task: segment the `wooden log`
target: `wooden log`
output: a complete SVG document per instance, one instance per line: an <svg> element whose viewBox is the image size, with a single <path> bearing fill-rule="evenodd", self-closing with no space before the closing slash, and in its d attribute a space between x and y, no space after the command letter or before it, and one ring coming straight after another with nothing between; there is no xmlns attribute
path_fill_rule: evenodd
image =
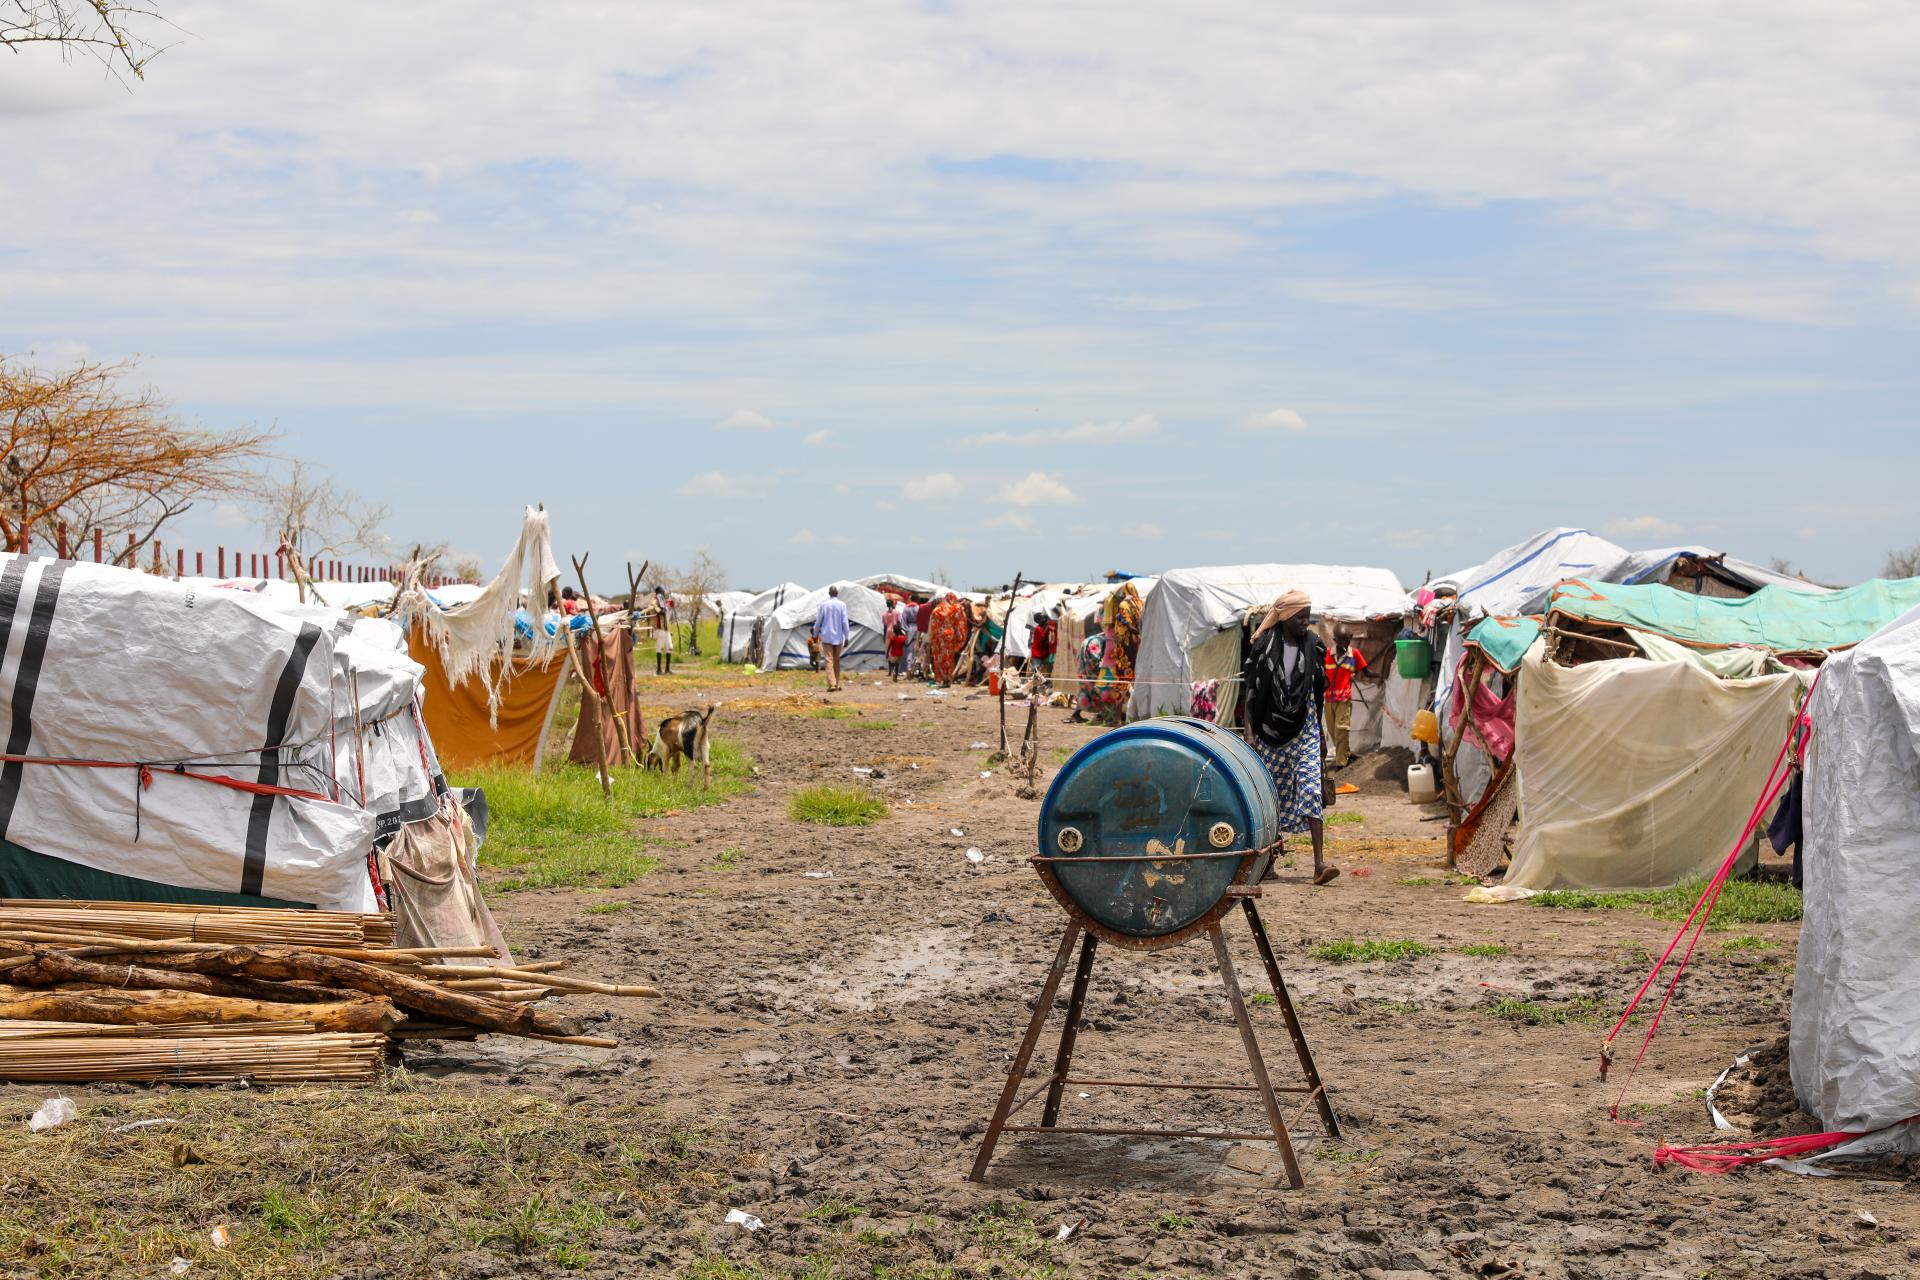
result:
<svg viewBox="0 0 1920 1280"><path fill-rule="evenodd" d="M129 990L105 991L98 989L48 991L0 987L0 1018L124 1025L149 1025L176 1022L206 1023L303 1022L316 1031L386 1033L401 1025L405 1017L388 1001L342 1001L326 1004L286 1004L177 991Z"/></svg>
<svg viewBox="0 0 1920 1280"><path fill-rule="evenodd" d="M359 991L342 991L305 983L263 981L246 977L187 973L143 966L101 963L49 948L38 948L30 963L7 972L7 980L23 986L38 987L77 982L112 989L127 988L182 991L222 997L302 1004L375 999Z"/></svg>
<svg viewBox="0 0 1920 1280"><path fill-rule="evenodd" d="M238 975L274 980L311 982L384 996L404 1009L423 1014L434 1020L467 1024L497 1033L521 1035L573 1035L578 1029L567 1019L512 1003L442 989L428 982L368 964L286 948L238 946L211 952L161 955L148 960L155 967L202 973Z"/></svg>

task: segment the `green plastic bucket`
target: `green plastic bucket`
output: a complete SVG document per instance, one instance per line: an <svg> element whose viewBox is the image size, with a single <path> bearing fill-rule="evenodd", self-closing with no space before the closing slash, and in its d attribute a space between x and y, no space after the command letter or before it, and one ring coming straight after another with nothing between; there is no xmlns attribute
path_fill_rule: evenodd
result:
<svg viewBox="0 0 1920 1280"><path fill-rule="evenodd" d="M1396 639L1396 660L1398 673L1401 677L1411 679L1422 679L1430 672L1432 657L1432 647L1423 637Z"/></svg>

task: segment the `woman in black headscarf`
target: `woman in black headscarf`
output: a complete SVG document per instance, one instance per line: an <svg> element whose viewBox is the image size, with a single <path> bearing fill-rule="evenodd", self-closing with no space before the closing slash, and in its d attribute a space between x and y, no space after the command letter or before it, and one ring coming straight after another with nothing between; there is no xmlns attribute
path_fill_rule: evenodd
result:
<svg viewBox="0 0 1920 1280"><path fill-rule="evenodd" d="M1265 764L1276 788L1282 832L1311 834L1315 885L1329 884L1340 872L1324 862L1322 709L1328 686L1325 643L1311 630L1310 601L1304 592L1287 591L1270 606L1249 644L1243 667L1243 703L1247 740Z"/></svg>

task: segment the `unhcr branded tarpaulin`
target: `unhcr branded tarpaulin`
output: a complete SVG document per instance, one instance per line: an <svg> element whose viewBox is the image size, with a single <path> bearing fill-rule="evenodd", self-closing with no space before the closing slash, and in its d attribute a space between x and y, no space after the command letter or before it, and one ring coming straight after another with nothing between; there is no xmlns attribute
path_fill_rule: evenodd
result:
<svg viewBox="0 0 1920 1280"><path fill-rule="evenodd" d="M33 855L147 884L355 910L374 908L367 863L377 815L332 797L340 763L336 700L336 625L282 614L246 593L189 587L127 569L0 554L0 717L7 759L0 766L0 839ZM9 896L44 896L46 883L34 883L34 858L9 859Z"/></svg>

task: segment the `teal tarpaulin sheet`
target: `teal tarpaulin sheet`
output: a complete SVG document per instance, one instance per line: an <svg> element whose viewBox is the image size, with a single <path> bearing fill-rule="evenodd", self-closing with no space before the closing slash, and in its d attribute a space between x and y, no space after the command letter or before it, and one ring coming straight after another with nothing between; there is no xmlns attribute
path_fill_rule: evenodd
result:
<svg viewBox="0 0 1920 1280"><path fill-rule="evenodd" d="M1488 617L1475 626L1468 636L1466 644L1480 648L1489 660L1504 673L1511 674L1517 670L1524 655L1538 637L1541 629L1541 619L1532 616L1510 618Z"/></svg>
<svg viewBox="0 0 1920 1280"><path fill-rule="evenodd" d="M1889 622L1920 605L1920 578L1891 580L1875 579L1832 593L1816 594L1768 586L1745 599L1706 597L1655 584L1633 586L1573 579L1555 588L1547 611L1596 624L1609 624L1651 632L1691 646L1715 648L1742 645L1784 653L1833 650L1857 644ZM1486 628L1485 622L1472 633L1476 642Z"/></svg>

